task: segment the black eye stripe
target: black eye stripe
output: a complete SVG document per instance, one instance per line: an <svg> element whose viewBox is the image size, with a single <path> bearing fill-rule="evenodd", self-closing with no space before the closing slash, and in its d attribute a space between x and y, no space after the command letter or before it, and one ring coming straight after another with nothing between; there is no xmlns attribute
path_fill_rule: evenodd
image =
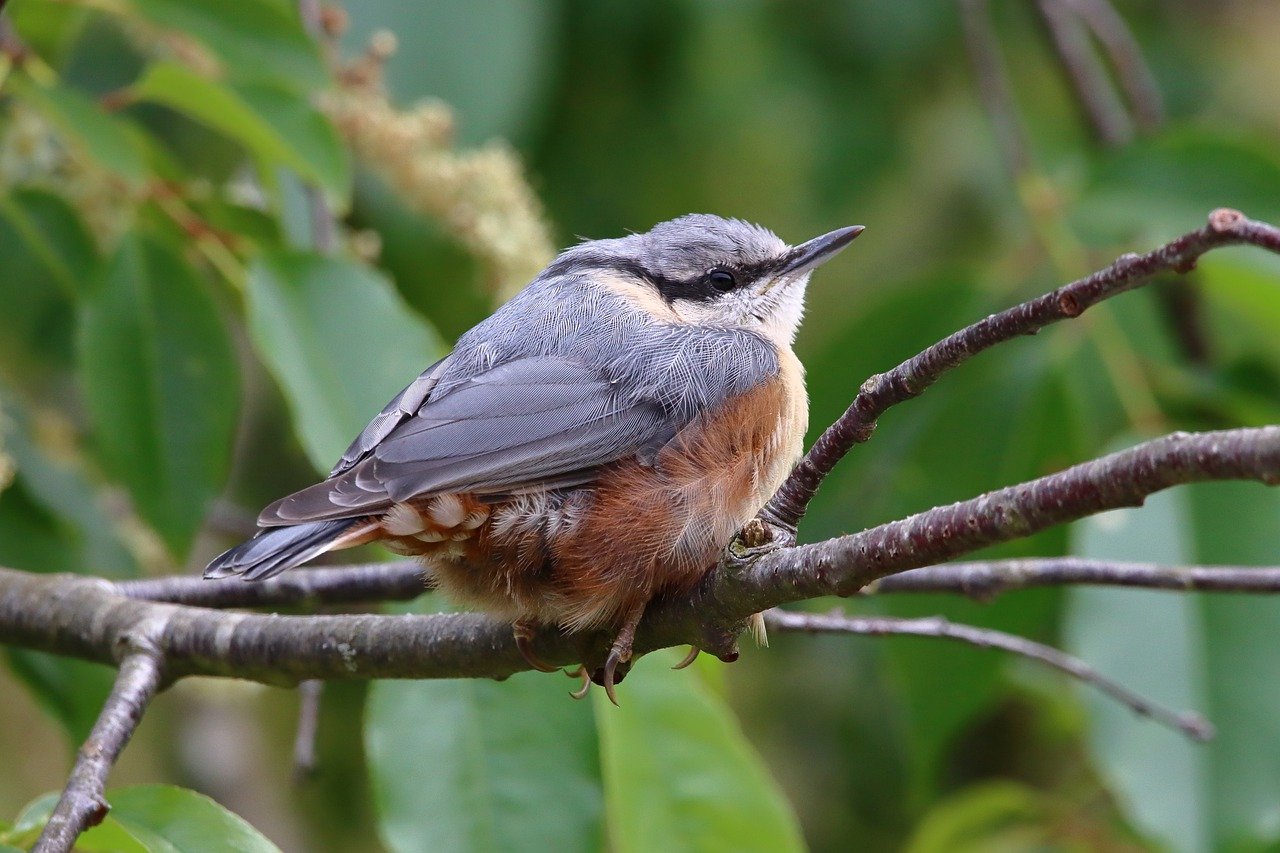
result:
<svg viewBox="0 0 1280 853"><path fill-rule="evenodd" d="M780 263L782 259L768 259L743 266L717 266L688 280L679 280L663 276L632 258L592 253L577 253L558 259L542 273L541 278L560 276L587 275L595 273L620 273L650 282L668 303L676 299L708 302L718 299L739 287L766 276ZM716 286L710 277L717 273L724 273L731 277L733 283L727 287Z"/></svg>

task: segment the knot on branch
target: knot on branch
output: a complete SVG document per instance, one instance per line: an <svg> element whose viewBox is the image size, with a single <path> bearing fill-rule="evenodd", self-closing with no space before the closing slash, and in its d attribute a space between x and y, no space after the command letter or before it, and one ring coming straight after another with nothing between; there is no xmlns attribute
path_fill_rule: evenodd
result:
<svg viewBox="0 0 1280 853"><path fill-rule="evenodd" d="M117 663L135 655L144 655L160 662L164 661L164 636L168 621L167 616L161 611L150 611L114 638L112 652Z"/></svg>
<svg viewBox="0 0 1280 853"><path fill-rule="evenodd" d="M1211 212L1208 218L1208 225L1211 231L1218 233L1226 233L1233 230L1246 219L1243 213L1237 210L1229 208L1218 208Z"/></svg>

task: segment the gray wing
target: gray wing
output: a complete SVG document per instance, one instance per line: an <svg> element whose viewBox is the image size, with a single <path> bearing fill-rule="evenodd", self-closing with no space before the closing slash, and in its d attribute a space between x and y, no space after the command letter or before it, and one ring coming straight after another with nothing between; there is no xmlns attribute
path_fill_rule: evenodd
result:
<svg viewBox="0 0 1280 853"><path fill-rule="evenodd" d="M426 400L412 417L401 417L409 389L372 422L335 470L339 475L274 503L262 512L258 523L269 526L366 515L411 498L451 492L502 494L534 485L567 485L588 481L599 466L661 445L681 426L669 409L650 397L629 395L600 371L559 357L539 356L510 361L449 387L447 393Z"/></svg>

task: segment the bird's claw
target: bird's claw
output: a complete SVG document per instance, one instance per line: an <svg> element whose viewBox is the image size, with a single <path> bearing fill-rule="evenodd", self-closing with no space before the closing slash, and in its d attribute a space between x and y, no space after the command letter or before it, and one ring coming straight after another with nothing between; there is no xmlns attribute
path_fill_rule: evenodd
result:
<svg viewBox="0 0 1280 853"><path fill-rule="evenodd" d="M606 659L603 669L601 683L609 700L617 707L619 703L616 696L615 687L616 682L622 680L617 675L617 669L622 660L622 654L616 644ZM629 647L626 651L629 658L630 651Z"/></svg>
<svg viewBox="0 0 1280 853"><path fill-rule="evenodd" d="M570 691L569 695L576 700L583 700L588 694L591 686L593 682L590 675L585 666L580 665L574 670L565 670L565 674L572 678L580 678L582 681L581 686L576 690Z"/></svg>
<svg viewBox="0 0 1280 853"><path fill-rule="evenodd" d="M701 650L696 646L691 646L687 655L679 662L671 667L674 670L680 670L686 668L694 663L698 657Z"/></svg>
<svg viewBox="0 0 1280 853"><path fill-rule="evenodd" d="M533 649L532 642L535 635L535 630L532 625L522 621L513 624L513 633L516 645L522 657L534 669L543 672L555 672L560 668L551 665L540 659Z"/></svg>

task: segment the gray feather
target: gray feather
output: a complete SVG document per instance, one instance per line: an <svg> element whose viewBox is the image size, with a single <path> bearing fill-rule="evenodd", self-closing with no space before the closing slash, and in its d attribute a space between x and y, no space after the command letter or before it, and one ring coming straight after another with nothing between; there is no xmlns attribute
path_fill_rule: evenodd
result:
<svg viewBox="0 0 1280 853"><path fill-rule="evenodd" d="M335 540L358 522L354 519L335 520L266 529L253 538L223 553L209 563L204 573L206 580L238 575L249 581L265 579L306 562L321 553Z"/></svg>

